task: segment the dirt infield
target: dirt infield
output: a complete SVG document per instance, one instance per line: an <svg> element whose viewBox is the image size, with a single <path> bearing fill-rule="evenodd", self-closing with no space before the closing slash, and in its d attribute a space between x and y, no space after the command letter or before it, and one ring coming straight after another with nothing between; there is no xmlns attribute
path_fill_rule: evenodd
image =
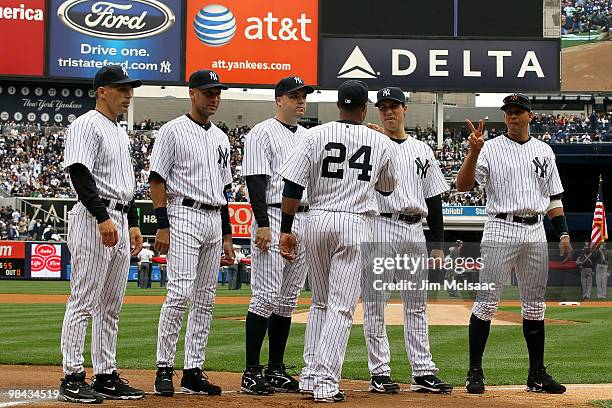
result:
<svg viewBox="0 0 612 408"><path fill-rule="evenodd" d="M562 91L595 91L600 92L612 90L612 41L606 41L597 43L565 48L562 52Z"/></svg>
<svg viewBox="0 0 612 408"><path fill-rule="evenodd" d="M612 398L612 384L604 385L570 385L565 395L550 395L526 393L523 385L499 387L490 387L484 395L468 395L463 388L457 389L450 395L435 395L414 393L403 391L397 395L382 395L365 392L368 382L360 381L343 381L341 386L347 393L347 399L343 407L361 407L394 408L398 406L449 408L468 406L472 408L497 407L534 407L542 408L555 407L588 407L587 400ZM237 392L240 381L240 374L234 373L210 372L209 379L224 388L224 395L216 397L177 395L171 399L149 395L142 401L105 401L103 406L144 408L165 406L178 408L198 406L203 407L217 406L243 408L256 406L293 408L315 406L310 399L298 394L278 394L266 397L249 396ZM25 401L8 398L7 390L56 390L62 375L60 367L34 366L0 366L0 407L8 407L7 403ZM155 373L151 370L124 370L123 375L135 386L151 392ZM74 407L74 404L38 400L19 406L26 407ZM179 386L179 380L175 377L175 386ZM407 389L408 385L402 384L402 390Z"/></svg>

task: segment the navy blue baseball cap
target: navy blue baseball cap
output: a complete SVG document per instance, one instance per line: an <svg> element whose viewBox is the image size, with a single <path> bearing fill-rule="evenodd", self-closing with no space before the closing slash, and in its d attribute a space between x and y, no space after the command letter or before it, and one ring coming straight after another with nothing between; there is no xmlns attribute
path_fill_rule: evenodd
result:
<svg viewBox="0 0 612 408"><path fill-rule="evenodd" d="M365 104L369 101L368 98L368 88L367 84L362 81L354 80L348 80L341 84L338 89L338 102L354 105L359 104Z"/></svg>
<svg viewBox="0 0 612 408"><path fill-rule="evenodd" d="M275 89L275 97L279 97L285 94L295 91L299 89L304 89L308 95L314 92L314 88L311 86L305 84L301 77L297 76L290 76L282 79L276 84Z"/></svg>
<svg viewBox="0 0 612 408"><path fill-rule="evenodd" d="M215 71L209 70L201 70L193 72L190 76L189 81L189 88L192 89L193 88L202 89L219 88L225 90L229 88L227 85L222 84L219 80L219 75Z"/></svg>
<svg viewBox="0 0 612 408"><path fill-rule="evenodd" d="M393 100L398 102L404 105L406 104L406 98L404 92L400 88L396 87L387 87L378 91L377 96L377 102L375 103L375 107L378 107L380 103L384 100Z"/></svg>
<svg viewBox="0 0 612 408"><path fill-rule="evenodd" d="M518 106L531 112L531 104L530 100L528 96L520 93L513 93L513 94L506 96L503 100L504 105L500 109L504 111L510 106L513 105Z"/></svg>
<svg viewBox="0 0 612 408"><path fill-rule="evenodd" d="M126 69L119 65L106 65L98 70L93 81L93 89L96 90L100 87L113 84L129 84L132 88L136 88L142 86L142 81L140 80L130 78Z"/></svg>

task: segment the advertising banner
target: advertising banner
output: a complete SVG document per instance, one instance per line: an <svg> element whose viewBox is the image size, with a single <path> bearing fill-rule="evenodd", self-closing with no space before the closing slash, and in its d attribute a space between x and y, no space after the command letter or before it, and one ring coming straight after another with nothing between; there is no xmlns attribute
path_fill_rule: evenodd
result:
<svg viewBox="0 0 612 408"><path fill-rule="evenodd" d="M290 2L285 0L272 0L261 2L238 0L187 0L186 24L186 79L194 71L201 69L212 69L218 72L223 83L273 85L281 78L292 75L300 75L307 84L317 84L318 6L318 0L299 0Z"/></svg>
<svg viewBox="0 0 612 408"><path fill-rule="evenodd" d="M25 242L0 241L0 279L25 279Z"/></svg>
<svg viewBox="0 0 612 408"><path fill-rule="evenodd" d="M54 77L68 77L92 79L98 69L109 64L121 64L128 72L131 77L145 81L168 82L178 82L181 78L181 27L182 15L181 0L115 0L109 1L87 0L51 0L50 16L48 74Z"/></svg>
<svg viewBox="0 0 612 408"><path fill-rule="evenodd" d="M0 81L0 120L33 124L62 125L68 125L79 116L95 107L95 95L90 86L69 85L54 83Z"/></svg>
<svg viewBox="0 0 612 408"><path fill-rule="evenodd" d="M44 72L44 47L45 41L44 37L45 27L45 0L1 0L0 7L0 75L42 76Z"/></svg>
<svg viewBox="0 0 612 408"><path fill-rule="evenodd" d="M560 39L548 39L528 41L508 40L420 39L342 38L323 38L321 42L320 83L323 87L332 88L349 79L364 80L373 90L388 86L398 86L405 90L434 91L504 92L558 91L560 87Z"/></svg>
<svg viewBox="0 0 612 408"><path fill-rule="evenodd" d="M48 244L31 244L30 269L30 278L61 278L62 266L62 244Z"/></svg>

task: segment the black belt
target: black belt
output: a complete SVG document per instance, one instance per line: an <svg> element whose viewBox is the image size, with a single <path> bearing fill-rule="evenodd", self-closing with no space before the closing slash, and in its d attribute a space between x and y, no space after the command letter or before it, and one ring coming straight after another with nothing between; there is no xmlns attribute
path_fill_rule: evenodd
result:
<svg viewBox="0 0 612 408"><path fill-rule="evenodd" d="M421 221L422 219L422 215L418 214L398 214L398 216L397 220L399 221L403 221L410 224L414 224ZM393 218L394 214L392 213L381 213L380 216L388 218Z"/></svg>
<svg viewBox="0 0 612 408"><path fill-rule="evenodd" d="M300 212L308 212L309 210L309 206L299 206L297 210L298 214ZM277 208L281 208L281 204L270 204L267 206Z"/></svg>
<svg viewBox="0 0 612 408"><path fill-rule="evenodd" d="M129 212L130 206L129 204L122 204L118 202L117 202L114 208L112 208L112 209L123 212L127 214ZM101 200L107 208L110 205L111 201L107 199L102 198Z"/></svg>
<svg viewBox="0 0 612 408"><path fill-rule="evenodd" d="M513 215L511 221L528 225L532 225L537 223L541 220L540 219L539 215L535 215L526 217L524 217ZM495 217L495 218L502 219L510 221L508 218L509 214L505 213L498 213Z"/></svg>
<svg viewBox="0 0 612 408"><path fill-rule="evenodd" d="M211 210L215 211L219 211L221 208L221 206L214 206L198 202L192 199L184 198L182 201L182 205L188 207L195 209Z"/></svg>

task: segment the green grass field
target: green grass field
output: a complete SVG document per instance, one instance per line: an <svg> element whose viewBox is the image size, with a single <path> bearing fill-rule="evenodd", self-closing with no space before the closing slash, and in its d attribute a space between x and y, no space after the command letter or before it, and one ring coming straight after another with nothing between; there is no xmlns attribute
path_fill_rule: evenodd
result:
<svg viewBox="0 0 612 408"><path fill-rule="evenodd" d="M599 33L592 31L589 36L589 33L583 33L574 35L570 35L562 36L562 39L561 43L562 49L577 46L595 42L596 38L597 38Z"/></svg>
<svg viewBox="0 0 612 408"><path fill-rule="evenodd" d="M587 308L571 309L549 306L546 317L580 322L573 325L547 325L546 362L552 364L549 371L563 383L612 383L612 373L609 369L612 353L609 341L612 336L612 308ZM61 365L59 341L64 310L64 304L0 304L0 364ZM124 305L121 315L117 358L120 368L154 368L157 326L160 305ZM217 305L207 348L205 370L241 372L244 364L244 323L238 320L227 320L221 318L245 316L247 305ZM492 329L485 356L484 366L488 384L519 384L524 383L528 364L526 349L520 326L499 326ZM453 326L430 326L431 349L442 378L458 385L464 383L467 363L467 327ZM355 325L352 331L343 371L344 378L365 379L369 378L365 345L361 325ZM403 344L403 327L389 325L388 330L392 351L392 367L395 379L405 382L410 379L410 370ZM0 293L67 293L65 282L12 282L0 281ZM286 354L286 363L300 366L305 324L293 324ZM176 366L182 367L184 328L178 347ZM89 352L90 336L86 341L86 365L91 366ZM134 286L128 289L128 293L141 291L147 294L163 294L138 289ZM516 311L520 309L505 307L501 310ZM240 292L220 289L234 295ZM261 354L266 362L267 349ZM243 296L248 294L248 288L241 291Z"/></svg>

